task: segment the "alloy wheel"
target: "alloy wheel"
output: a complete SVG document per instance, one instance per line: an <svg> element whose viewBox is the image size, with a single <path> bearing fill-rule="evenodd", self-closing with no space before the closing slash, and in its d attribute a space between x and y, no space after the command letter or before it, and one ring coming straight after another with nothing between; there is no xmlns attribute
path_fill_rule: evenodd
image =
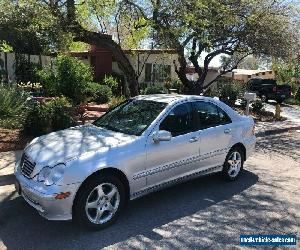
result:
<svg viewBox="0 0 300 250"><path fill-rule="evenodd" d="M98 224L103 224L111 220L114 215L119 208L120 200L120 194L117 187L111 183L102 183L94 188L90 193L87 198L85 208L86 214L91 223Z"/></svg>
<svg viewBox="0 0 300 250"><path fill-rule="evenodd" d="M241 169L242 163L242 158L240 153L236 151L233 151L229 158L228 157L228 161L227 161L229 166L228 171L228 175L233 178L235 178L239 173Z"/></svg>

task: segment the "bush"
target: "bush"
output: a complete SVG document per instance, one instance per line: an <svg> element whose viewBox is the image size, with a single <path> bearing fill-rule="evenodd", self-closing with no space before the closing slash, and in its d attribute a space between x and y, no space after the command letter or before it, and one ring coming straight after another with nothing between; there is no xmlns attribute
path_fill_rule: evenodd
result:
<svg viewBox="0 0 300 250"><path fill-rule="evenodd" d="M256 113L260 113L265 110L265 106L263 102L260 100L256 100L256 101L252 103L252 111Z"/></svg>
<svg viewBox="0 0 300 250"><path fill-rule="evenodd" d="M15 72L17 82L37 82L38 80L38 72L41 68L41 65L31 62L23 55L19 54L16 53L16 57Z"/></svg>
<svg viewBox="0 0 300 250"><path fill-rule="evenodd" d="M241 83L235 82L230 81L230 82L223 81L223 82L221 85L220 83L218 84L219 90L219 96L220 100L224 102L230 106L234 106L237 99L242 97L245 90L245 88Z"/></svg>
<svg viewBox="0 0 300 250"><path fill-rule="evenodd" d="M63 95L71 99L74 104L78 104L85 101L87 92L88 84L93 79L91 67L87 65L78 59L73 57L65 56L60 56L54 61L55 70L50 69L46 69L39 72L40 80L44 88L46 93L50 95Z"/></svg>
<svg viewBox="0 0 300 250"><path fill-rule="evenodd" d="M170 81L168 81L165 83L165 87L167 90L172 89L176 89L178 93L182 93L183 89L183 85L181 81L178 79L174 79Z"/></svg>
<svg viewBox="0 0 300 250"><path fill-rule="evenodd" d="M101 85L105 85L109 87L114 95L118 95L119 80L115 77L111 75L105 75L104 79L103 80Z"/></svg>
<svg viewBox="0 0 300 250"><path fill-rule="evenodd" d="M299 87L296 93L295 98L296 100L300 101L300 87Z"/></svg>
<svg viewBox="0 0 300 250"><path fill-rule="evenodd" d="M59 85L57 77L53 71L49 69L44 69L37 72L39 79L42 84L43 90L45 96L51 97L59 95Z"/></svg>
<svg viewBox="0 0 300 250"><path fill-rule="evenodd" d="M293 98L289 98L285 100L284 103L292 105L300 105L300 99Z"/></svg>
<svg viewBox="0 0 300 250"><path fill-rule="evenodd" d="M27 115L24 126L23 131L24 134L29 135L39 136L50 132L59 130L67 128L71 126L75 125L75 121L67 109L68 109L69 104L66 99L67 98L57 98L49 102L43 103L34 103L31 108Z"/></svg>
<svg viewBox="0 0 300 250"><path fill-rule="evenodd" d="M29 97L25 92L21 91L14 87L4 86L0 85L0 117L4 118L7 117L12 117L20 114L24 111L26 106L25 105L26 102Z"/></svg>
<svg viewBox="0 0 300 250"><path fill-rule="evenodd" d="M211 87L207 89L204 94L205 96L214 97L219 97L220 93L218 89L216 88Z"/></svg>
<svg viewBox="0 0 300 250"><path fill-rule="evenodd" d="M154 94L167 94L168 92L163 86L155 85L154 86L150 86L145 89L143 94L147 95Z"/></svg>
<svg viewBox="0 0 300 250"><path fill-rule="evenodd" d="M109 103L109 108L111 109L117 106L126 100L127 99L123 96L119 96L121 97L112 97Z"/></svg>
<svg viewBox="0 0 300 250"><path fill-rule="evenodd" d="M101 104L103 103L107 103L110 99L112 96L112 92L109 86L103 85L101 85L97 83L92 82L88 84L87 93L86 93L89 98L87 98L91 101L93 101Z"/></svg>

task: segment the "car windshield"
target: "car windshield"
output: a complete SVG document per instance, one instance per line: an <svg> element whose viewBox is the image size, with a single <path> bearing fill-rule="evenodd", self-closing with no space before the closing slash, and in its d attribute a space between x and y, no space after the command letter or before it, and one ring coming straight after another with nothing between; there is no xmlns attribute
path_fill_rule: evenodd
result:
<svg viewBox="0 0 300 250"><path fill-rule="evenodd" d="M101 117L94 122L93 124L99 127L102 127L114 131L132 135L141 135L148 127L152 122L161 112L165 108L167 104L162 102L158 102L147 100L138 100L132 99L118 106Z"/></svg>

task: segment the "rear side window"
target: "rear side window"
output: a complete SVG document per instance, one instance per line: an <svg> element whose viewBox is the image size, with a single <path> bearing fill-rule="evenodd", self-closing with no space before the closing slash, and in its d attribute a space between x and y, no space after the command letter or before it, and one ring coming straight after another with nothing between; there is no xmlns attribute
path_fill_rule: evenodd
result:
<svg viewBox="0 0 300 250"><path fill-rule="evenodd" d="M205 102L195 102L194 105L195 114L196 126L198 130L225 124L231 123L231 120L227 113L217 106L211 103Z"/></svg>
<svg viewBox="0 0 300 250"><path fill-rule="evenodd" d="M184 103L179 105L172 109L168 115L161 123L159 129L161 130L165 130L171 132L172 136L176 136L184 134L191 132L193 128L192 123L192 118L191 120L192 115L192 111L191 104Z"/></svg>

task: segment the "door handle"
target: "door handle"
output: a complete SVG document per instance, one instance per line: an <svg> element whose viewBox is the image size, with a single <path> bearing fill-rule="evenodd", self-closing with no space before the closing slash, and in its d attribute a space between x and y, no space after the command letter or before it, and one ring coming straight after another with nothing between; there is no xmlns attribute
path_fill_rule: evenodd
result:
<svg viewBox="0 0 300 250"><path fill-rule="evenodd" d="M198 138L197 137L193 137L189 139L189 142L194 143L192 142L197 142L198 140Z"/></svg>
<svg viewBox="0 0 300 250"><path fill-rule="evenodd" d="M225 129L224 132L226 134L230 133L231 131L231 129Z"/></svg>

